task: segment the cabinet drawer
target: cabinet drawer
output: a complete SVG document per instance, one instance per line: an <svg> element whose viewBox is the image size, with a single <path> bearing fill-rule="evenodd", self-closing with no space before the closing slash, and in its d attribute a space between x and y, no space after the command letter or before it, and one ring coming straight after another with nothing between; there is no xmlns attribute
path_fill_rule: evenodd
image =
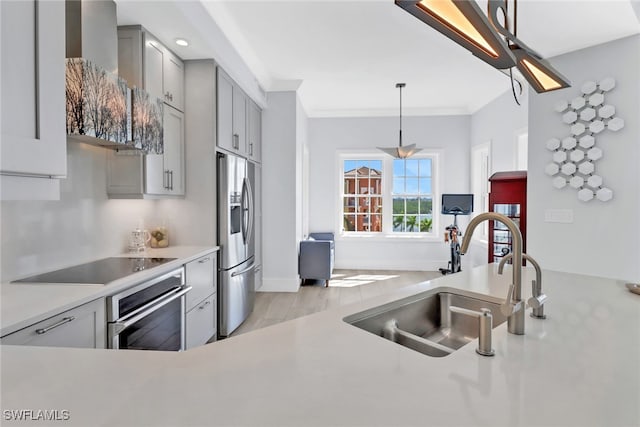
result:
<svg viewBox="0 0 640 427"><path fill-rule="evenodd" d="M216 253L211 253L186 264L186 284L194 288L186 295L186 310L190 311L195 305L206 297L216 292L216 284L215 280L216 274Z"/></svg>
<svg viewBox="0 0 640 427"><path fill-rule="evenodd" d="M203 345L216 334L216 325L217 307L216 294L213 294L198 303L192 310L187 313L186 320L186 348L188 349Z"/></svg>
<svg viewBox="0 0 640 427"><path fill-rule="evenodd" d="M106 324L104 299L99 299L67 311L8 335L0 339L0 344L16 345L88 348L105 348L106 339L105 334Z"/></svg>

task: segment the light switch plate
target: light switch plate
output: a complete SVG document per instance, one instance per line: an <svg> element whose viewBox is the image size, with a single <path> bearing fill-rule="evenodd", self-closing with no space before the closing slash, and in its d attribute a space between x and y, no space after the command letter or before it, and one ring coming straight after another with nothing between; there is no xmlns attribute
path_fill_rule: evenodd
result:
<svg viewBox="0 0 640 427"><path fill-rule="evenodd" d="M573 223L573 209L545 209L545 222L564 223Z"/></svg>

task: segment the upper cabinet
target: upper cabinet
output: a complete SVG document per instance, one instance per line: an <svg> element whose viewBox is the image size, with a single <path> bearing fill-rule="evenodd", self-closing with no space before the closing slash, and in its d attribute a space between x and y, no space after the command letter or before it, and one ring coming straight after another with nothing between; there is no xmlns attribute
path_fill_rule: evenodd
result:
<svg viewBox="0 0 640 427"><path fill-rule="evenodd" d="M262 138L261 140L262 130L261 117L262 113L261 109L250 99L248 109L248 144L249 158L257 162L261 162Z"/></svg>
<svg viewBox="0 0 640 427"><path fill-rule="evenodd" d="M152 154L142 155L138 153L115 152L108 155L107 183L107 191L110 198L160 198L170 196L185 196L184 117L184 63L141 26L125 26L118 28L118 48L119 76L125 79L129 86L143 88L150 97L162 100L162 154ZM136 105L134 101L134 117Z"/></svg>
<svg viewBox="0 0 640 427"><path fill-rule="evenodd" d="M1 139L0 172L2 176L2 198L59 198L59 186L57 178L65 177L67 173L65 115L65 3L60 1L24 0L24 1L0 1L2 62L1 67ZM43 187L42 195L35 191L39 184Z"/></svg>
<svg viewBox="0 0 640 427"><path fill-rule="evenodd" d="M160 98L167 104L180 111L184 111L184 64L181 60L141 26L124 26L118 27L118 48L119 76L125 79L130 86L136 86L142 88L153 96Z"/></svg>
<svg viewBox="0 0 640 427"><path fill-rule="evenodd" d="M261 110L221 68L217 66L217 147L239 155L260 163L261 143Z"/></svg>

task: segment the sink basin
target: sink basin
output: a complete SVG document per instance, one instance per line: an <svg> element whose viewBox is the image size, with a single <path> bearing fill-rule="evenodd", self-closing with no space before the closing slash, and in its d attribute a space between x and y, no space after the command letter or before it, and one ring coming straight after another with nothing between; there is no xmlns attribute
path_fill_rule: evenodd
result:
<svg viewBox="0 0 640 427"><path fill-rule="evenodd" d="M463 295L450 289L438 288L395 301L348 316L343 319L347 323L414 350L433 357L441 357L446 356L479 337L478 318L450 311L449 307L454 306L476 311L486 308L492 311L494 327L508 320L500 311L500 300L486 296L473 296Z"/></svg>

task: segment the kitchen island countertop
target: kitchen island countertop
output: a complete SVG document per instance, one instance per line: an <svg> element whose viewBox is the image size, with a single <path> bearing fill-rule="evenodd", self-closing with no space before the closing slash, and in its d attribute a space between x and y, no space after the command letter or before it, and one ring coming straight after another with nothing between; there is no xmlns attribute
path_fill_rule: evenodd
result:
<svg viewBox="0 0 640 427"><path fill-rule="evenodd" d="M492 264L403 288L383 296L303 317L180 353L2 346L1 374L3 425L48 425L53 423L7 421L8 410L68 410L69 420L54 425L101 426L193 426L197 425L310 426L364 425L373 426L640 426L640 296L630 293L621 281L543 270L543 290L549 297L544 321L526 316L525 336L508 335L506 322L493 330L494 358L476 355L477 339L442 359L425 356L343 322L345 316L410 295L435 288L452 288L504 298L511 274L497 275L496 266ZM528 267L524 275L523 296L529 297L533 272Z"/></svg>

